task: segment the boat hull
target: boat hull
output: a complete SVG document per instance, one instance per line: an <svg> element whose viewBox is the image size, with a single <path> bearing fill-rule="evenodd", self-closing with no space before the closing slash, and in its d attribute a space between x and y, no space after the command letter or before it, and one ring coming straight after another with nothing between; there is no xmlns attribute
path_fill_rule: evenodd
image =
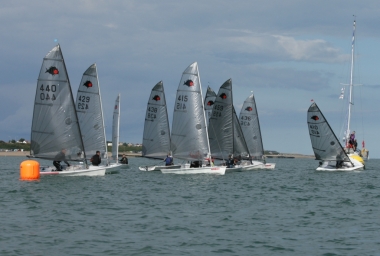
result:
<svg viewBox="0 0 380 256"><path fill-rule="evenodd" d="M264 163L257 161L253 161L252 164L247 162L246 164L236 165L234 167L225 169L227 172L240 171L260 170L263 169L274 169L276 164L274 163Z"/></svg>
<svg viewBox="0 0 380 256"><path fill-rule="evenodd" d="M182 166L178 165L172 165L170 166L140 166L139 169L141 171L159 171L163 169L178 169Z"/></svg>
<svg viewBox="0 0 380 256"><path fill-rule="evenodd" d="M104 176L105 174L106 168L103 166L89 166L89 168L85 168L82 166L71 166L61 171L56 171L54 167L41 167L40 170L40 175L45 176L50 175L71 176Z"/></svg>
<svg viewBox="0 0 380 256"><path fill-rule="evenodd" d="M345 162L341 167L337 168L336 165L336 161L325 161L315 170L320 171L357 171L364 170L365 168L364 162L360 156L353 154L354 155L349 155L349 157L353 165L353 167L350 162Z"/></svg>
<svg viewBox="0 0 380 256"><path fill-rule="evenodd" d="M194 168L190 168L189 165L183 165L179 168L173 169L161 169L160 171L165 174L213 174L224 175L226 170L226 166L218 166L208 167L210 166L204 167Z"/></svg>

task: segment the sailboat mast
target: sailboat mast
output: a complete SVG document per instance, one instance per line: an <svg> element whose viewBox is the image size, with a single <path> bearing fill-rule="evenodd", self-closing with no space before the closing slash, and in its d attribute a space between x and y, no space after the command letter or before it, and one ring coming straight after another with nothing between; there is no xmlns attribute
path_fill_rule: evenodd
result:
<svg viewBox="0 0 380 256"><path fill-rule="evenodd" d="M356 22L354 19L353 28L352 44L351 55L351 68L350 72L349 97L348 116L347 122L346 141L346 143L349 139L350 135L350 124L351 114L352 98L353 80L354 59L354 50L355 36Z"/></svg>

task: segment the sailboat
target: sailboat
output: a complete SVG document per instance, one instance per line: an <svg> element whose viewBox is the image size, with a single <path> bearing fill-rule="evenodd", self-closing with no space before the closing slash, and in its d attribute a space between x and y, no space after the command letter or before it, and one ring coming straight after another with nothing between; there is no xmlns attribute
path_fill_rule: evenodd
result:
<svg viewBox="0 0 380 256"><path fill-rule="evenodd" d="M240 121L240 125L244 135L245 141L246 141L251 158L254 161L262 161L264 164L264 169L275 169L275 163L266 163L264 156L264 149L262 139L260 126L258 114L254 96L252 93L244 102L240 112L240 116L239 117Z"/></svg>
<svg viewBox="0 0 380 256"><path fill-rule="evenodd" d="M188 174L196 174L203 173L224 175L226 166L214 166L210 160L211 156L210 147L208 139L207 129L203 101L201 84L197 62L194 62L185 69L182 75L177 91L173 116L171 136L171 149L175 159L181 159L185 161L197 162L200 165L191 167L189 162L181 164L181 168L171 169L161 169L161 173ZM206 159L209 159L210 166L205 165Z"/></svg>
<svg viewBox="0 0 380 256"><path fill-rule="evenodd" d="M106 167L106 173L110 173L116 169L120 167L124 169L129 167L128 164L123 164L119 162L118 156L119 150L118 152L119 145L120 135L119 137L120 125L120 94L118 94L117 99L116 97L113 113L112 135L112 161L110 160L108 165Z"/></svg>
<svg viewBox="0 0 380 256"><path fill-rule="evenodd" d="M344 146L343 148L330 126L315 102L310 105L308 112L307 119L310 137L316 160L321 160L320 164L317 170L325 170L329 171L334 170L344 171L363 170L365 167L365 163L359 152L353 149L351 143L349 143L351 131L350 132L351 108L353 104L353 99L352 95L353 87L354 51L356 21L353 22L353 32L351 54L350 85L349 83L349 95L347 113L347 118L344 141ZM340 98L344 98L342 94Z"/></svg>
<svg viewBox="0 0 380 256"><path fill-rule="evenodd" d="M316 159L321 161L319 167L315 170L326 171L343 171L364 170L364 161L357 153L349 153L343 148L324 116L315 102L313 102L309 108L307 114L307 120L310 138L311 140L312 146Z"/></svg>
<svg viewBox="0 0 380 256"><path fill-rule="evenodd" d="M138 170L145 171L159 171L160 169L175 168L179 168L179 165L165 165L163 160L167 155L171 154L170 149L170 133L167 109L166 101L163 83L161 80L152 89L148 100L146 113L144 126L142 156L147 158L160 159L159 165L147 166L140 166Z"/></svg>
<svg viewBox="0 0 380 256"><path fill-rule="evenodd" d="M43 175L92 176L105 174L105 167L88 166L84 149L84 144L80 127L70 84L60 45L58 44L44 57L38 79L35 98L31 134L31 157L40 158L54 161L57 154L64 150L66 151L65 157L67 161L74 161L82 163L68 166L63 166L62 171L57 172L55 167L46 166L41 168L40 174Z"/></svg>
<svg viewBox="0 0 380 256"><path fill-rule="evenodd" d="M250 153L241 128L233 105L232 84L232 80L228 79L220 88L214 103L212 114L210 120L208 134L209 132L210 147L214 157L217 159L224 160L228 158L230 162L231 160L239 161L235 164L229 163L227 165L227 171L235 171L250 170L260 168L264 168L264 164L257 161L251 161Z"/></svg>
<svg viewBox="0 0 380 256"><path fill-rule="evenodd" d="M83 142L84 144L85 153L88 162L95 153L100 150L102 161L101 165L105 167L107 171L119 166L121 164L111 164L108 154L106 141L104 119L100 86L96 64L92 64L83 74L77 93L76 106L77 115L82 133Z"/></svg>

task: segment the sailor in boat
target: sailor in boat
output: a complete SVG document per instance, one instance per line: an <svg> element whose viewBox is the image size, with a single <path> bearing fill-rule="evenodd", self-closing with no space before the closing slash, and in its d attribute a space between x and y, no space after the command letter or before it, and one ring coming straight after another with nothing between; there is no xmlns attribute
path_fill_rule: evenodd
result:
<svg viewBox="0 0 380 256"><path fill-rule="evenodd" d="M68 168L70 165L67 161L66 158L65 153L66 155L66 149L62 149L55 157L53 163L53 165L56 167L56 171L62 171L61 161L63 161L67 164Z"/></svg>
<svg viewBox="0 0 380 256"><path fill-rule="evenodd" d="M227 168L231 168L235 166L235 163L232 155L229 155L229 157L227 161L226 160L226 164Z"/></svg>
<svg viewBox="0 0 380 256"><path fill-rule="evenodd" d="M202 161L192 161L190 165L190 168L197 168L202 167Z"/></svg>
<svg viewBox="0 0 380 256"><path fill-rule="evenodd" d="M122 164L128 164L128 159L125 154L123 154L121 159L118 161Z"/></svg>
<svg viewBox="0 0 380 256"><path fill-rule="evenodd" d="M101 164L100 151L96 151L96 154L93 156L92 157L90 160L92 163L92 165L97 166L99 166L100 162Z"/></svg>
<svg viewBox="0 0 380 256"><path fill-rule="evenodd" d="M174 165L173 158L171 155L172 154L168 154L164 161L165 161L165 165L167 166Z"/></svg>

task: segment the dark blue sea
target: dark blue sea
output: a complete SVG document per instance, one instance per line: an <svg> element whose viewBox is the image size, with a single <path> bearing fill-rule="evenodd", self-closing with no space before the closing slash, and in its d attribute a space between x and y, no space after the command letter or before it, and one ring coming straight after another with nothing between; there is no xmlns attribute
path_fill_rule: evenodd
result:
<svg viewBox="0 0 380 256"><path fill-rule="evenodd" d="M0 213L0 255L233 255L380 255L380 160L370 159L364 172L315 172L318 162L312 159L271 159L267 162L277 162L276 169L229 173L223 176L209 175L175 175L139 171L137 166L156 162L142 158L129 158L130 168L102 177L43 177L38 181L19 181L19 166L25 157L0 157L1 180Z"/></svg>

